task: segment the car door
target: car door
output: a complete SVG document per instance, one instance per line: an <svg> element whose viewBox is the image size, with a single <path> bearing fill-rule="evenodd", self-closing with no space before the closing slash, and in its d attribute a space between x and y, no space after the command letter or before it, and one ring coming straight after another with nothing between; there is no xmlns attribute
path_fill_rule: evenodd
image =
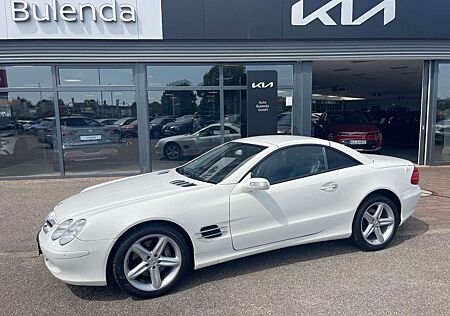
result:
<svg viewBox="0 0 450 316"><path fill-rule="evenodd" d="M205 152L219 145L220 145L221 141L220 130L220 126L211 126L209 127L204 129L200 131L199 131L198 135L195 139L198 149L198 151L200 154Z"/></svg>
<svg viewBox="0 0 450 316"><path fill-rule="evenodd" d="M339 179L334 178L332 174L327 172L325 149L320 146L295 146L281 149L271 155L254 168L246 177L265 178L271 183L270 189L263 191L242 192L237 185L230 195L230 223L233 246L235 250L240 250L318 233L329 227L335 219L342 193Z"/></svg>

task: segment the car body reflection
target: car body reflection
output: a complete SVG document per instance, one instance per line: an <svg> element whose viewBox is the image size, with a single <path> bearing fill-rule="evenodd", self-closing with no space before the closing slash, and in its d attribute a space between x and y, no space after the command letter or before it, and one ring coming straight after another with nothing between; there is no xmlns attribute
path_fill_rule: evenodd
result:
<svg viewBox="0 0 450 316"><path fill-rule="evenodd" d="M76 162L85 161L106 159L115 157L119 155L123 144L121 141L121 132L120 128L113 126L106 126L101 124L96 120L80 116L61 117L61 129L63 152L65 162L71 161ZM56 145L56 132L53 135L53 141L55 145L54 160L56 163L57 159L58 149Z"/></svg>
<svg viewBox="0 0 450 316"><path fill-rule="evenodd" d="M167 137L159 140L155 147L156 149L156 153L160 156L170 160L180 160L184 157L192 157L200 155L213 148L221 144L221 137L220 124L212 124L194 133L190 134ZM226 142L241 138L240 128L233 124L225 124L224 129L225 133L224 138L225 142Z"/></svg>
<svg viewBox="0 0 450 316"><path fill-rule="evenodd" d="M35 137L30 135L25 134L23 129L18 129L16 125L11 122L4 122L0 124L0 160L5 161L9 163L18 163L23 162L29 159L32 151L38 149L40 146Z"/></svg>

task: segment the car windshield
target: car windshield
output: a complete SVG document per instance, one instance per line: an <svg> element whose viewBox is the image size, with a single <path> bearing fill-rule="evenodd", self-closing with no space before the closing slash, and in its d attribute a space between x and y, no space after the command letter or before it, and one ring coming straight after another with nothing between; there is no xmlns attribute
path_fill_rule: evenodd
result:
<svg viewBox="0 0 450 316"><path fill-rule="evenodd" d="M180 124L191 122L193 120L193 116L183 116L178 118L174 121L177 123L182 123Z"/></svg>
<svg viewBox="0 0 450 316"><path fill-rule="evenodd" d="M364 115L357 113L331 113L329 114L329 118L328 120L331 125L340 125L359 124L368 124L368 120L367 119Z"/></svg>
<svg viewBox="0 0 450 316"><path fill-rule="evenodd" d="M154 124L159 124L163 122L164 122L165 118L157 118L155 119L154 119L149 123Z"/></svg>
<svg viewBox="0 0 450 316"><path fill-rule="evenodd" d="M236 142L231 142L218 147L204 155L183 166L176 169L178 173L197 180L215 184L219 183L231 174L250 158L264 150L267 147Z"/></svg>

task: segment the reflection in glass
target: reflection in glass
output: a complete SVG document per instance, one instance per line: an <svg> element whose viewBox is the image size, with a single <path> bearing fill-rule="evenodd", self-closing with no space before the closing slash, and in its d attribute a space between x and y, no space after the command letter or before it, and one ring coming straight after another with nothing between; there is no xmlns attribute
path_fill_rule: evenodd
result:
<svg viewBox="0 0 450 316"><path fill-rule="evenodd" d="M95 173L133 172L139 171L138 154L138 127L137 123L135 95L134 91L106 92L62 92L58 93L61 122L61 130L64 160L66 174ZM55 153L60 152L56 146Z"/></svg>
<svg viewBox="0 0 450 316"><path fill-rule="evenodd" d="M450 161L450 64L440 64L439 69L438 86L436 107L435 130L435 144L433 161L438 162L446 162Z"/></svg>
<svg viewBox="0 0 450 316"><path fill-rule="evenodd" d="M133 73L132 69L85 69L68 68L66 69L59 69L59 84L66 86L82 86L111 85L132 86L134 81L133 80Z"/></svg>
<svg viewBox="0 0 450 316"><path fill-rule="evenodd" d="M167 90L165 91L149 91L150 129L152 153L152 164L153 170L158 170L175 167L198 155L221 144L220 129L220 110L219 91L190 90L186 91Z"/></svg>
<svg viewBox="0 0 450 316"><path fill-rule="evenodd" d="M247 123L247 94L246 90L226 90L224 93L225 119L225 123L233 124L239 127L243 138L246 137L247 133L246 127ZM277 106L278 118L278 134L282 134L287 135L292 134L292 117L291 113L292 109L292 100L293 90L289 89L278 90L278 102Z"/></svg>
<svg viewBox="0 0 450 316"><path fill-rule="evenodd" d="M147 73L148 85L151 87L180 86L219 86L219 67L211 65L203 65L201 66L151 66L147 67Z"/></svg>
<svg viewBox="0 0 450 316"><path fill-rule="evenodd" d="M52 81L51 66L15 66L1 67L0 65L0 88L8 88L6 87L15 88L40 88L38 87L47 88L52 87Z"/></svg>
<svg viewBox="0 0 450 316"><path fill-rule="evenodd" d="M53 159L52 124L55 120L54 115L53 94L46 92L36 92L4 93L0 92L0 177L13 176L56 175L56 173L52 167L55 162Z"/></svg>

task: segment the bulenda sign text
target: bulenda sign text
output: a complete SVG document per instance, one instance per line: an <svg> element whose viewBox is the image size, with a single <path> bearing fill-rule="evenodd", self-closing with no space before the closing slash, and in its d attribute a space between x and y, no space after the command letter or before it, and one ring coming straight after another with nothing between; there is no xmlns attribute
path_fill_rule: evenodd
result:
<svg viewBox="0 0 450 316"><path fill-rule="evenodd" d="M74 22L79 21L84 22L88 12L92 21L97 22L98 19L107 22L117 22L118 20L127 23L132 22L136 22L136 10L133 5L125 4L120 4L119 6L115 0L109 3L104 3L97 7L91 3L85 3L76 5L68 3L66 3L59 5L56 0L52 0L51 3L46 3L41 6L35 3L31 4L26 1L11 1L11 6L12 20L16 22L25 22L32 19L38 22L44 22L57 21L61 19L68 22Z"/></svg>
<svg viewBox="0 0 450 316"><path fill-rule="evenodd" d="M161 0L23 0L1 0L0 5L0 39L126 39L163 39Z"/></svg>

